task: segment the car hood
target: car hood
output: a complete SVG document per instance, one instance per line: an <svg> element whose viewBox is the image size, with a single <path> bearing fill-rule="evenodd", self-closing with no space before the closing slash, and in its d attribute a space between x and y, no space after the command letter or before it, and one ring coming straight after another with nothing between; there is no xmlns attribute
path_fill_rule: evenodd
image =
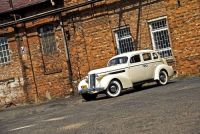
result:
<svg viewBox="0 0 200 134"><path fill-rule="evenodd" d="M89 76L91 74L95 74L108 73L117 71L124 70L127 66L127 64L123 64L119 65L111 66L107 67L93 70L89 72Z"/></svg>

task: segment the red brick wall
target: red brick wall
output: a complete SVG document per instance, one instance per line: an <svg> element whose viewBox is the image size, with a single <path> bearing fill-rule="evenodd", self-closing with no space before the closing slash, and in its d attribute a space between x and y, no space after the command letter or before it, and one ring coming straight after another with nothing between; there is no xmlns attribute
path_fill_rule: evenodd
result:
<svg viewBox="0 0 200 134"><path fill-rule="evenodd" d="M171 38L171 45L173 53L173 62L169 63L174 66L177 71L179 76L184 75L189 75L198 74L200 66L199 55L200 54L199 43L200 38L199 35L199 28L200 24L199 17L200 16L199 9L200 11L198 0L182 0L180 8L176 0L160 1L155 0L153 1L146 1L142 3L140 20L138 25L138 19L139 5L138 1L121 1L113 0L111 1L104 1L99 4L93 4L94 7L87 10L86 8L78 11L73 20L65 24L69 26L68 28L72 37L69 43L70 47L71 57L73 64L73 70L76 80L77 76L82 77L86 75L89 70L105 66L109 58L116 54L116 45L113 30L119 26L129 26L131 31L132 36L139 49L149 48L153 49L148 25L148 21L157 18L165 16L167 17L169 28L169 34ZM138 41L135 39L138 38Z"/></svg>
<svg viewBox="0 0 200 134"><path fill-rule="evenodd" d="M136 40L138 28L138 2L132 1L133 2L128 1L128 2L114 0L112 1L105 1L100 4L94 4L93 7L88 7L88 9L85 8L78 12L70 15L72 16L76 16L66 20L66 27L70 32L71 38L69 42L70 51L73 71L74 77L73 75L74 80L79 80L83 77L87 75L88 71L94 69L106 66L108 60L113 56L117 54L116 47L116 43L113 31L120 26L126 26L130 27L132 37L135 43L138 47L140 49L148 48L152 49L150 34L147 21L162 16L166 16L166 10L164 2L149 2L142 3L141 14L139 24L138 45Z"/></svg>
<svg viewBox="0 0 200 134"><path fill-rule="evenodd" d="M20 30L18 31L21 42L19 48L20 49L18 52L18 46L17 41L13 33L13 29L9 28L8 34L9 46L12 52L12 56L11 57L12 61L7 65L3 65L0 67L1 75L0 81L6 81L0 85L0 101L1 101L0 105L2 105L11 103L43 101L54 98L63 97L70 94L72 92L72 88L70 82L69 83L68 71L65 52L63 41L63 37L61 31L61 27L57 21L58 17L54 16L53 17L49 17L37 20L38 21L29 22L24 25L19 25L16 27ZM42 54L40 39L38 32L38 28L45 24L53 24L54 26L55 37L56 41L57 51L50 56ZM19 54L22 46L24 48L24 52ZM8 79L15 79L10 85ZM2 32L3 35L7 35L3 30Z"/></svg>
<svg viewBox="0 0 200 134"><path fill-rule="evenodd" d="M18 45L15 40L13 32L15 31L13 30L15 29L11 28L0 29L0 36L3 37L7 37L9 45L9 49L11 53L11 62L8 63L3 65L0 65L0 106L3 105L8 104L11 102L16 103L20 102L20 103L24 102L25 98L23 88L24 82L23 78L22 69L20 61L20 57L18 51Z"/></svg>
<svg viewBox="0 0 200 134"><path fill-rule="evenodd" d="M66 60L62 34L61 32L61 28L58 23L54 23L57 19L57 17L47 17L49 18L40 19L39 21L32 23L26 23L26 35L27 49L29 45L29 48L30 54L27 54L29 58L24 62L29 66L26 70L27 74L28 74L32 75L28 77L28 84L29 90L34 91L38 96L40 100L50 99L49 98L49 93L52 98L58 97L65 96L69 94L71 89L68 79L68 72ZM46 55L42 54L40 38L37 29L44 24L52 24L54 25L55 37L56 41L57 51L51 55ZM30 60L30 56L31 54L31 58ZM37 87L37 91L35 91L36 89Z"/></svg>
<svg viewBox="0 0 200 134"><path fill-rule="evenodd" d="M199 4L200 5L198 0L181 0L180 6L178 6L175 0L168 0L166 3L168 20L170 25L170 29L174 55L176 61L176 65L179 75L192 75L200 73L200 8Z"/></svg>
<svg viewBox="0 0 200 134"><path fill-rule="evenodd" d="M75 31L71 30L70 29L70 33L72 34L72 36L69 42L70 55L72 63L72 67L75 81L78 77L79 79L83 77L87 74L89 70L98 68L104 66L106 66L107 62L107 58L108 59L114 55L115 55L115 47L113 43L112 37L112 33L108 22L108 18L106 17L99 17L101 18L97 18L82 22L79 22L75 24Z"/></svg>

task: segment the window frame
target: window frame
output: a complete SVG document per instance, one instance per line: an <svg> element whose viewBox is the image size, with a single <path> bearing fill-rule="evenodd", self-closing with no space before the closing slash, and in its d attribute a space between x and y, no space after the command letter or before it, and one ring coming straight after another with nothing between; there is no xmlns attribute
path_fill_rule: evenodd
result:
<svg viewBox="0 0 200 134"><path fill-rule="evenodd" d="M120 57L116 57L109 60L107 64L108 67L117 65L126 64L128 63L128 56L122 56ZM126 59L126 62L116 64L115 62L114 65L109 63L114 60L116 60L123 59L121 58Z"/></svg>
<svg viewBox="0 0 200 134"><path fill-rule="evenodd" d="M0 36L0 46L2 50L0 50L3 56L4 57L1 57L0 55L0 64L0 65L4 65L10 63L11 61L11 52L9 48L9 45L7 37L3 36ZM5 40L6 42L5 41L3 45L3 40L2 42L1 39L1 38L4 38L4 42ZM6 48L4 50L2 47L3 46ZM6 52L6 56L5 57L4 52ZM5 62L5 58L7 58L7 61ZM4 62L2 61L1 60L3 58L4 60Z"/></svg>
<svg viewBox="0 0 200 134"><path fill-rule="evenodd" d="M38 32L40 39L41 50L43 55L51 55L57 52L58 48L57 47L55 33L54 25L52 24L45 24L41 26L37 29L38 31ZM51 47L53 48L50 48L50 46L49 48L50 44L48 44L48 49L46 48L47 46L47 44L43 44L43 39L46 40L51 40L48 38L53 38L52 41L55 41L50 43L55 45ZM48 31L42 32L41 33L41 29L44 29L46 27L51 27L52 29ZM51 37L44 37L46 36L50 36L47 34L52 34ZM53 49L53 50L50 49L54 48ZM50 50L52 51L49 51Z"/></svg>
<svg viewBox="0 0 200 134"><path fill-rule="evenodd" d="M170 50L172 55L167 57L162 57L162 55L159 56L162 58L169 59L173 59L173 54L174 56L172 49L172 43L171 39L169 26L167 16L163 16L161 17L157 17L159 18L152 19L148 21L147 20L148 25L151 38L152 45L154 50L158 53L163 51ZM167 29L168 33L170 47L162 49L156 49L156 45L154 39L153 33L162 31L166 31ZM156 30L152 30L151 23L156 21L163 20L161 19L166 19L166 25L168 25L164 28L160 28Z"/></svg>
<svg viewBox="0 0 200 134"><path fill-rule="evenodd" d="M134 51L136 50L136 46L134 45L134 41L132 35L131 34L130 27L128 26L122 26L118 28L115 28L113 31L113 32L115 39L117 51L118 55L119 54L130 52L132 52L130 51L124 52L123 53L121 47L120 49L120 45L119 41L122 40L127 39L131 39L132 43L132 46L133 50L132 51ZM118 37L118 33L116 33L120 30L124 30L122 29L128 29L130 32L129 36L126 36L120 39Z"/></svg>
<svg viewBox="0 0 200 134"><path fill-rule="evenodd" d="M152 53L150 52L145 52L147 53L142 53L141 55L144 62L147 62L153 60ZM146 54L150 55L150 59L145 60L144 58L144 54Z"/></svg>
<svg viewBox="0 0 200 134"><path fill-rule="evenodd" d="M140 62L142 62L141 55L139 54L134 54L136 55L132 55L130 58L130 64L142 63ZM139 56L140 61L138 62L131 62L133 57L135 56Z"/></svg>

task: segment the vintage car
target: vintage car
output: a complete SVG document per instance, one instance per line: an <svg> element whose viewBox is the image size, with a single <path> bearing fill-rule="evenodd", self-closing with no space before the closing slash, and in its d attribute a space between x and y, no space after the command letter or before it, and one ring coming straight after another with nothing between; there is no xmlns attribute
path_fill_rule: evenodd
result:
<svg viewBox="0 0 200 134"><path fill-rule="evenodd" d="M79 83L78 88L79 93L80 93L85 100L89 101L95 99L99 93L105 93L110 97L118 97L123 89L133 88L138 88L142 86L142 84L149 82L155 81L160 85L166 85L170 77L174 75L174 71L172 67L168 65L165 59L161 58L160 57L158 53L152 50L138 50L140 51L135 51L122 54L120 54L111 58L108 62L107 67L90 71L86 77Z"/></svg>

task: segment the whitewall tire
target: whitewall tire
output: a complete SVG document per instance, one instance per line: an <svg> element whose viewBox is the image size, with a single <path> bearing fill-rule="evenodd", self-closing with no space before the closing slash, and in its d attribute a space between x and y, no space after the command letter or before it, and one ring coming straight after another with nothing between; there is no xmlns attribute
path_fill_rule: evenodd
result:
<svg viewBox="0 0 200 134"><path fill-rule="evenodd" d="M168 81L168 76L166 72L166 71L161 70L159 74L159 80L157 80L157 83L160 85L166 85Z"/></svg>
<svg viewBox="0 0 200 134"><path fill-rule="evenodd" d="M115 80L114 80L112 81L111 81L107 89L106 88L106 92L107 96L112 97L116 97L120 95L122 88L121 84L119 84L121 83Z"/></svg>

